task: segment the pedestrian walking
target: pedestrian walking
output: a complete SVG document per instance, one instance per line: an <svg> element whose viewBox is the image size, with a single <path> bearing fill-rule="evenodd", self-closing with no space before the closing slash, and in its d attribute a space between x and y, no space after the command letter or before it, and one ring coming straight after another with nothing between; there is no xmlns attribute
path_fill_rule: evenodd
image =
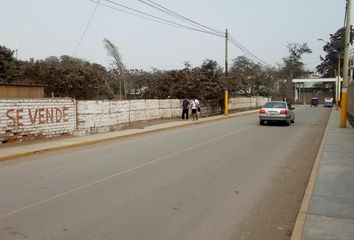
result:
<svg viewBox="0 0 354 240"><path fill-rule="evenodd" d="M200 106L199 100L195 98L193 98L192 102L191 100L192 115L192 119L194 120L198 120L198 109L200 112L200 109L199 104Z"/></svg>
<svg viewBox="0 0 354 240"><path fill-rule="evenodd" d="M182 118L183 120L186 119L188 120L189 119L188 114L189 116L189 111L190 103L189 99L185 98L184 99L182 103Z"/></svg>

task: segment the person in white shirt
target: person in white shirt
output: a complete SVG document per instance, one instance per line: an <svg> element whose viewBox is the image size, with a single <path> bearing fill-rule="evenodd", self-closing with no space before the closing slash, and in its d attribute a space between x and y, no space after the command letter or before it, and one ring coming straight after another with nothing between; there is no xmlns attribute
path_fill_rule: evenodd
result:
<svg viewBox="0 0 354 240"><path fill-rule="evenodd" d="M200 103L199 103L198 99L194 98L193 98L191 102L192 114L192 119L194 120L198 120L198 111Z"/></svg>

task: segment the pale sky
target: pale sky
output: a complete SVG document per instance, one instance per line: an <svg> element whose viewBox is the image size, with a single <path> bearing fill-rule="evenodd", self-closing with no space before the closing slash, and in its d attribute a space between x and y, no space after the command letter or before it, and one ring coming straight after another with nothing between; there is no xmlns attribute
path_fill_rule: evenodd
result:
<svg viewBox="0 0 354 240"><path fill-rule="evenodd" d="M223 31L227 28L232 36L245 47L258 57L268 63L274 65L281 62L282 58L288 55L286 47L288 42L306 43L313 50L312 54L304 58L307 69L312 69L320 63L319 56L325 54L322 50L324 43L317 40L319 37L329 41L329 35L337 31L344 24L345 0L193 0L153 0L165 7L202 24ZM217 60L220 65L224 67L224 39L216 36L169 26L143 19L99 5L85 36L75 55L77 57L109 67L111 60L104 47L103 38L107 38L117 46L127 67L148 70L152 68L165 69L181 68L184 62L188 61L194 66L199 66L206 58ZM72 55L97 4L89 0L1 0L1 16L0 27L1 31L0 44L14 50L18 46L20 59L26 60L32 57L36 59L43 59L50 56ZM185 24L147 6L136 0L111 0L113 1L159 17ZM229 61L244 54L237 48L229 43ZM110 4L105 0L100 3Z"/></svg>

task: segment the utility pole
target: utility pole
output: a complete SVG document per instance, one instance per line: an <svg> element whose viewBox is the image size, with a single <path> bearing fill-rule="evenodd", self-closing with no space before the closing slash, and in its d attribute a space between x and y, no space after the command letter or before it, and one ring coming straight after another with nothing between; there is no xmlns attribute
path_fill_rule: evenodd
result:
<svg viewBox="0 0 354 240"><path fill-rule="evenodd" d="M226 86L228 74L228 29L226 29L225 34L225 84ZM228 93L225 85L224 101L224 115L228 115Z"/></svg>
<svg viewBox="0 0 354 240"><path fill-rule="evenodd" d="M349 75L348 77L349 71L349 52L350 42L351 20L351 0L347 0L346 13L345 37L344 48L344 55L343 76L343 84L341 102L341 125L340 123L341 128L346 128L347 110L348 90L349 80L348 82Z"/></svg>
<svg viewBox="0 0 354 240"><path fill-rule="evenodd" d="M226 29L225 36L225 77L229 76L228 75L228 29Z"/></svg>

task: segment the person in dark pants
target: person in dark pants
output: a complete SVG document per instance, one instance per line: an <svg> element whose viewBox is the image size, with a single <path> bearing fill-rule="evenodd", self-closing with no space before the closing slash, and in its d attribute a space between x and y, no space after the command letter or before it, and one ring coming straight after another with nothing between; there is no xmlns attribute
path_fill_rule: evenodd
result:
<svg viewBox="0 0 354 240"><path fill-rule="evenodd" d="M187 98L185 98L182 103L182 119L184 120L185 118L188 119L189 108L190 102Z"/></svg>

